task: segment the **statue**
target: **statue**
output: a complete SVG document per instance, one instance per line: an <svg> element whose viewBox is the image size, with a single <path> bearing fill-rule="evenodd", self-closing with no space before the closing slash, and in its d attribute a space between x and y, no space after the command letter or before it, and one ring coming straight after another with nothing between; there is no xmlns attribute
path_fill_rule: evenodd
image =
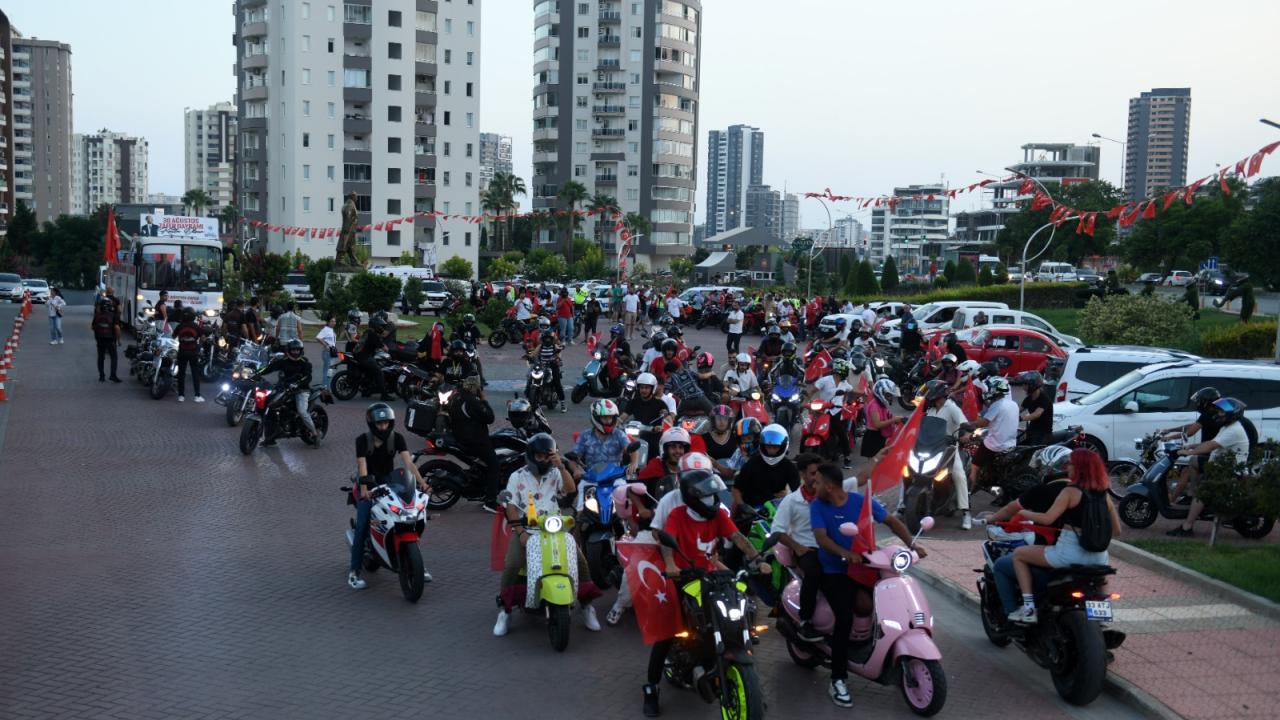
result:
<svg viewBox="0 0 1280 720"><path fill-rule="evenodd" d="M337 268L360 268L361 264L355 253L357 220L356 193L351 191L348 195L341 212L342 224L337 247L335 260Z"/></svg>

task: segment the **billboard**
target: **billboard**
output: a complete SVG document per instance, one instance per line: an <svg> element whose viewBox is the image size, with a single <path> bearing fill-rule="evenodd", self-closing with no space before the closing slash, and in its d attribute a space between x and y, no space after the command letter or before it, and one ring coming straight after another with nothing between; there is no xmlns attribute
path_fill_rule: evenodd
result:
<svg viewBox="0 0 1280 720"><path fill-rule="evenodd" d="M219 237L219 221L214 218L143 213L139 220L139 237L173 238L195 238L218 241Z"/></svg>

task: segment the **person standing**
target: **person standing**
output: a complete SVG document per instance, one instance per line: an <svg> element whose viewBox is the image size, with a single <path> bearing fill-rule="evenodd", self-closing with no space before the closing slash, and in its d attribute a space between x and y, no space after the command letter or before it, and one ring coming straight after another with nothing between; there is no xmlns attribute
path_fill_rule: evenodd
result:
<svg viewBox="0 0 1280 720"><path fill-rule="evenodd" d="M727 316L727 324L726 347L727 351L731 356L736 355L739 351L740 342L743 331L745 316L738 301L734 300L731 308Z"/></svg>
<svg viewBox="0 0 1280 720"><path fill-rule="evenodd" d="M119 321L112 299L108 297L99 302L91 323L91 329L94 335L97 346L97 366L99 374L99 382L105 382L107 378L104 372L104 359L110 356L110 381L117 383L121 382L117 374L118 357L116 350L119 343L120 333Z"/></svg>
<svg viewBox="0 0 1280 720"><path fill-rule="evenodd" d="M325 326L317 333L316 340L321 346L322 374L321 383L327 386L329 379L329 372L332 359L337 357L337 339L335 331L336 318L330 313L325 319Z"/></svg>
<svg viewBox="0 0 1280 720"><path fill-rule="evenodd" d="M556 300L555 309L557 320L557 324L561 339L565 345L571 345L574 334L573 321L573 315L574 309L572 300L569 298L567 289L563 292L558 294L558 299Z"/></svg>
<svg viewBox="0 0 1280 720"><path fill-rule="evenodd" d="M49 298L46 302L49 320L50 336L50 344L64 344L62 326L63 313L66 303L57 287L51 287Z"/></svg>
<svg viewBox="0 0 1280 720"><path fill-rule="evenodd" d="M158 296L158 300L156 304L153 308L153 319L159 329L161 334L168 334L172 331L169 326L168 309L168 291L161 290Z"/></svg>
<svg viewBox="0 0 1280 720"><path fill-rule="evenodd" d="M285 312L276 320L275 333L278 343L282 346L289 341L295 339L301 339L301 317L295 312L295 302L288 302L285 307Z"/></svg>
<svg viewBox="0 0 1280 720"><path fill-rule="evenodd" d="M588 295L584 305L583 316L583 322L584 326L583 335L584 339L597 332L597 325L598 319L602 311L601 306L597 297L593 295Z"/></svg>
<svg viewBox="0 0 1280 720"><path fill-rule="evenodd" d="M201 332L196 320L196 313L193 307L185 307L174 331L174 337L178 344L177 361L177 402L185 402L185 377L189 368L191 374L192 386L195 394L194 402L203 404L204 400L200 394L199 343Z"/></svg>
<svg viewBox="0 0 1280 720"><path fill-rule="evenodd" d="M640 299L633 287L623 298L623 302L626 333L626 339L630 340L633 336L636 320L637 313L639 309Z"/></svg>

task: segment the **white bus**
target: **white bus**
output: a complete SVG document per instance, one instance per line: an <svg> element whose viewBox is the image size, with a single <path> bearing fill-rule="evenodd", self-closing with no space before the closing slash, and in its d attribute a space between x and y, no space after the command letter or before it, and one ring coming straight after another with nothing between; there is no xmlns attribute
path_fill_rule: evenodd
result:
<svg viewBox="0 0 1280 720"><path fill-rule="evenodd" d="M135 329L140 328L139 313L158 302L160 290L167 290L169 303L179 300L199 311L209 308L220 310L223 304L223 248L220 240L189 236L147 237L130 237L121 232L121 249L116 262L110 263L105 275L105 285L113 288L116 296L123 304L123 315Z"/></svg>

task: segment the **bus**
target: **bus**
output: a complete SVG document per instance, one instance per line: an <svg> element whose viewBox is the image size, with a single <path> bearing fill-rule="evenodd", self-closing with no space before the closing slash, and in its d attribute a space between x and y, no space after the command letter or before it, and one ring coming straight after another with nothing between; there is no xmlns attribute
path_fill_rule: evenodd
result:
<svg viewBox="0 0 1280 720"><path fill-rule="evenodd" d="M167 291L170 304L178 300L200 312L207 308L220 310L223 304L223 245L218 236L216 219L173 216L158 216L161 222L159 234L152 236L131 236L121 232L121 248L115 262L110 263L105 274L104 284L114 289L115 294L123 303L124 316L136 331L145 321L142 311L158 302L160 290Z"/></svg>

